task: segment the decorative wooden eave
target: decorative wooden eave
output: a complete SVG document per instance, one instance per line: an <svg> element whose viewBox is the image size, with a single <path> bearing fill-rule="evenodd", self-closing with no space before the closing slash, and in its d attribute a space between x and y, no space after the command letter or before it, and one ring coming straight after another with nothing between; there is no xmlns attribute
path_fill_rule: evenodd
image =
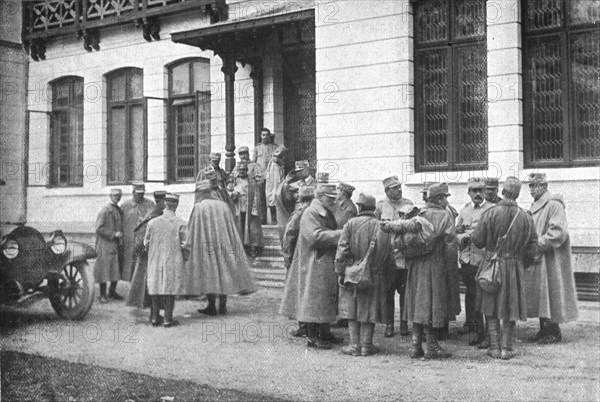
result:
<svg viewBox="0 0 600 402"><path fill-rule="evenodd" d="M142 36L148 41L160 39L160 18L168 15L183 14L196 10L210 17L211 23L216 23L227 19L227 6L225 0L24 0L23 13L23 26L22 33L24 46L30 53L32 58L37 61L45 58L45 49L47 43L62 36L75 35L84 39L84 48L88 51L99 50L100 32L102 28L133 23L137 27L142 27Z"/></svg>

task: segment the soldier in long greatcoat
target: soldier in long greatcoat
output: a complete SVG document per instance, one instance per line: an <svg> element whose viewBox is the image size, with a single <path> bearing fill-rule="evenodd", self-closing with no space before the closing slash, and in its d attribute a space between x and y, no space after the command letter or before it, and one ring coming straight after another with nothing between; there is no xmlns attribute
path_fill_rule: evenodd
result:
<svg viewBox="0 0 600 402"><path fill-rule="evenodd" d="M128 282L131 281L136 261L134 230L142 220L146 217L148 213L154 209L154 202L144 197L145 193L145 187L144 183L133 183L133 195L131 199L126 200L121 204L121 208L123 216L123 254L122 259L123 263L121 275L121 279Z"/></svg>
<svg viewBox="0 0 600 402"><path fill-rule="evenodd" d="M319 184L315 194L315 198L303 214L300 223L300 232L293 261L290 270L298 270L298 282L297 305L294 318L299 321L307 323L308 333L307 347L330 349L331 334L327 325L336 319L338 286L334 263L336 250L341 231L337 229L337 225L332 211L335 206L337 196L334 184ZM283 303L287 303L285 296Z"/></svg>
<svg viewBox="0 0 600 402"><path fill-rule="evenodd" d="M152 312L151 321L153 326L160 325L159 312L159 306L164 306L165 313L163 326L168 327L176 325L177 321L173 319L175 296L186 294L187 273L185 266L185 262L189 256L189 249L187 225L185 221L177 217L175 213L179 202L179 195L168 193L165 197L165 208L162 215L148 222L144 243L148 253L148 267L147 280L148 292L152 300Z"/></svg>
<svg viewBox="0 0 600 402"><path fill-rule="evenodd" d="M488 255L495 252L499 239L506 235L506 240L501 243L498 255L498 267L501 280L500 287L496 292L488 292L479 286L477 298L477 309L486 316L490 343L488 354L495 358L510 359L513 355L513 346L515 322L519 320L526 321L527 315L524 267L535 258L537 251L537 237L532 217L525 211L519 208L516 202L521 188L521 183L517 178L508 177L504 183L502 194L504 198L494 207L483 213L476 228L471 235L465 234L472 242L474 246L485 250Z"/></svg>
<svg viewBox="0 0 600 402"><path fill-rule="evenodd" d="M571 264L571 253L570 238L565 210L565 205L562 196L549 192L545 174L530 174L529 181L529 188L534 201L530 208L535 223L538 236L538 245L542 255L538 263L527 270L527 295L528 317L540 317L540 330L531 340L544 344L560 342L562 338L559 324L576 320L578 316L577 297L574 276Z"/></svg>
<svg viewBox="0 0 600 402"><path fill-rule="evenodd" d="M404 315L402 319L413 322L413 357L423 353L421 346L423 328L426 335L427 349L424 355L426 359L443 358L451 357L451 354L442 348L437 341L439 329L444 327L451 316L448 293L449 293L447 270L457 270L457 249L456 245L454 219L446 210L448 191L447 183L436 183L429 187L427 205L421 209L420 215L434 225L435 242L429 246L432 251L427 254L405 259L408 269Z"/></svg>
<svg viewBox="0 0 600 402"><path fill-rule="evenodd" d="M211 182L197 183L197 191L199 195L199 202L195 204L188 223L189 241L191 253L190 258L186 266L187 274L187 289L186 294L191 295L207 294L208 307L198 311L204 314L211 315L217 315L216 302L216 296L219 295L219 314L226 314L227 295L238 294L249 294L255 290L254 284L251 277L250 268L232 212L225 202L221 201L216 193L216 189Z"/></svg>
<svg viewBox="0 0 600 402"><path fill-rule="evenodd" d="M111 202L102 209L98 215L96 222L96 242L95 247L97 254L97 258L94 267L94 276L95 282L100 284L100 303L107 303L106 283L110 281L110 297L117 295L116 290L117 284L120 277L120 258L119 254L121 250L120 244L123 238L122 219L121 210L118 205L122 195L121 189L115 188L110 191L110 198Z"/></svg>
<svg viewBox="0 0 600 402"><path fill-rule="evenodd" d="M127 306L143 308L151 306L151 302L147 290L147 274L148 256L143 244L148 222L157 217L162 215L165 207L165 201L166 191L154 191L155 207L142 221L134 230L135 245L134 249L137 256L135 267L130 286L130 289L125 302Z"/></svg>
<svg viewBox="0 0 600 402"><path fill-rule="evenodd" d="M271 217L271 224L276 226L277 222L276 201L276 193L277 189L285 177L284 166L284 159L287 149L283 146L279 146L274 152L271 160L267 166L265 178L266 182L265 186L266 196L266 201Z"/></svg>
<svg viewBox="0 0 600 402"><path fill-rule="evenodd" d="M390 234L380 231L379 222L374 213L376 204L375 197L361 193L357 203L360 211L357 217L350 219L343 228L336 254L336 272L339 278L340 288L338 307L340 318L348 320L350 344L342 349L344 354L368 356L374 353L378 350L373 344L373 336L375 323L386 323L386 272L390 269L395 269L395 264L392 254L392 246ZM362 290L343 287L346 268L362 260L368 252L372 241L376 242L370 258L370 268L373 281L373 288Z"/></svg>

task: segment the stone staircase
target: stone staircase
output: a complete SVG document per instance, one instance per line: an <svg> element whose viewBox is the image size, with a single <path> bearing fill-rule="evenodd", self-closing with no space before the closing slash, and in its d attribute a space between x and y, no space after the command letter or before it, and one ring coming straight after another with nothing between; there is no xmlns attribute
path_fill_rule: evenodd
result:
<svg viewBox="0 0 600 402"><path fill-rule="evenodd" d="M269 288L283 288L285 283L286 271L283 260L277 226L273 225L263 225L263 233L265 245L262 255L256 258L249 258L249 262L251 266L253 277L257 286Z"/></svg>

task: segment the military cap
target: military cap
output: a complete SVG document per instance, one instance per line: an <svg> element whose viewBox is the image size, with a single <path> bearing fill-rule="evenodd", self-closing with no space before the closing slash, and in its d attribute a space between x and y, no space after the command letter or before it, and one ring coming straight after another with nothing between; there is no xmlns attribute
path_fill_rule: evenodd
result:
<svg viewBox="0 0 600 402"><path fill-rule="evenodd" d="M317 175L317 182L322 183L328 183L329 181L329 173L325 172L318 172Z"/></svg>
<svg viewBox="0 0 600 402"><path fill-rule="evenodd" d="M122 193L122 189L118 188L111 188L110 190L110 194L113 195L121 195Z"/></svg>
<svg viewBox="0 0 600 402"><path fill-rule="evenodd" d="M482 189L486 187L486 182L488 182L483 180L485 179L478 177L468 178L468 183L467 185L469 190L472 189Z"/></svg>
<svg viewBox="0 0 600 402"><path fill-rule="evenodd" d="M434 197L439 195L443 195L450 196L450 195L447 183L434 183L429 187L428 192L428 196L430 197Z"/></svg>
<svg viewBox="0 0 600 402"><path fill-rule="evenodd" d="M344 182L340 182L338 185L338 189L339 189L344 192L351 194L352 194L355 189L355 187L349 184Z"/></svg>
<svg viewBox="0 0 600 402"><path fill-rule="evenodd" d="M324 183L318 183L316 191L317 194L324 195L331 198L337 198L336 186L334 184Z"/></svg>
<svg viewBox="0 0 600 402"><path fill-rule="evenodd" d="M544 173L530 173L527 178L527 182L530 184L542 184L547 183L546 174Z"/></svg>
<svg viewBox="0 0 600 402"><path fill-rule="evenodd" d="M394 175L383 180L382 182L385 189L399 186L402 184L401 183L398 178L398 177Z"/></svg>
<svg viewBox="0 0 600 402"><path fill-rule="evenodd" d="M356 204L360 204L366 207L375 207L376 205L376 200L374 196L368 194L360 193Z"/></svg>
<svg viewBox="0 0 600 402"><path fill-rule="evenodd" d="M153 193L155 200L159 200L164 199L167 193L166 191L162 190L158 190Z"/></svg>
<svg viewBox="0 0 600 402"><path fill-rule="evenodd" d="M499 182L498 178L486 178L485 181L485 188L498 188L499 184L498 182Z"/></svg>
<svg viewBox="0 0 600 402"><path fill-rule="evenodd" d="M208 165L202 169L202 172L205 178L208 179L212 179L216 178L216 171L212 165Z"/></svg>
<svg viewBox="0 0 600 402"><path fill-rule="evenodd" d="M136 193L145 193L145 184L142 182L134 182L132 183L133 187L133 192Z"/></svg>
<svg viewBox="0 0 600 402"><path fill-rule="evenodd" d="M503 184L503 189L510 193L517 194L520 192L521 188L521 183L519 179L511 176L512 177L507 177Z"/></svg>
<svg viewBox="0 0 600 402"><path fill-rule="evenodd" d="M308 160L301 160L295 162L295 170L303 170L309 168L310 165L309 164Z"/></svg>
<svg viewBox="0 0 600 402"><path fill-rule="evenodd" d="M216 152L211 152L210 155L210 160L213 161L220 161L221 159L221 154Z"/></svg>
<svg viewBox="0 0 600 402"><path fill-rule="evenodd" d="M314 187L310 186L304 186L298 189L299 193L300 194L298 194L300 198L314 197L314 192L315 194Z"/></svg>
<svg viewBox="0 0 600 402"><path fill-rule="evenodd" d="M165 196L165 201L170 202L179 202L179 198L180 198L179 194L173 193L167 193Z"/></svg>
<svg viewBox="0 0 600 402"><path fill-rule="evenodd" d="M246 146L241 146L238 150L238 154L243 153L249 153L249 148Z"/></svg>
<svg viewBox="0 0 600 402"><path fill-rule="evenodd" d="M431 182L427 181L423 183L423 190L422 188L421 193L427 193L430 186L436 182Z"/></svg>

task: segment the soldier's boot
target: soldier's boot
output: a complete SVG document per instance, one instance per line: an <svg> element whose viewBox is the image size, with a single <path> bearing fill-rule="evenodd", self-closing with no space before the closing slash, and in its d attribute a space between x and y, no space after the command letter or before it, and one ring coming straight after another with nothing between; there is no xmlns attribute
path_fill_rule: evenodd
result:
<svg viewBox="0 0 600 402"><path fill-rule="evenodd" d="M401 336L407 336L410 334L407 321L401 321L400 324L400 329L399 331Z"/></svg>
<svg viewBox="0 0 600 402"><path fill-rule="evenodd" d="M348 327L350 339L349 345L342 347L342 353L345 354L355 356L361 356L360 333L360 323L355 320L348 320Z"/></svg>
<svg viewBox="0 0 600 402"><path fill-rule="evenodd" d="M486 319L485 325L483 329L485 335L483 341L477 345L478 350L479 349L489 349L490 345L491 345L489 333L489 328L487 320Z"/></svg>
<svg viewBox="0 0 600 402"><path fill-rule="evenodd" d="M207 294L207 297L208 305L206 308L202 309L198 309L198 312L204 314L208 315L213 316L217 315L216 304L215 306L216 300L216 294Z"/></svg>
<svg viewBox="0 0 600 402"><path fill-rule="evenodd" d="M343 341L343 339L336 336L331 332L331 327L329 323L324 323L319 325L320 338L324 341L333 344L341 344Z"/></svg>
<svg viewBox="0 0 600 402"><path fill-rule="evenodd" d="M438 328L434 328L429 325L425 327L426 340L427 346L424 356L425 359L435 359L448 358L452 356L452 354L444 349L438 344L437 337L439 329Z"/></svg>
<svg viewBox="0 0 600 402"><path fill-rule="evenodd" d="M158 326L162 324L163 322L163 318L160 314L160 305L162 304L160 300L160 296L154 295L155 296L150 296L151 300L150 317L150 319L152 326Z"/></svg>
<svg viewBox="0 0 600 402"><path fill-rule="evenodd" d="M548 333L548 328L549 319L545 318L539 318L539 324L540 328L536 334L534 336L527 338L527 342L537 342Z"/></svg>
<svg viewBox="0 0 600 402"><path fill-rule="evenodd" d="M548 320L546 325L547 329L547 333L538 340L538 344L547 344L558 343L562 341L562 336L559 325L558 323L554 323Z"/></svg>
<svg viewBox="0 0 600 402"><path fill-rule="evenodd" d="M224 315L228 314L227 313L227 295L222 294L220 295L219 296L219 314Z"/></svg>
<svg viewBox="0 0 600 402"><path fill-rule="evenodd" d="M490 339L490 347L487 352L488 355L493 358L500 358L501 354L499 342L499 321L497 318L487 317L488 321L488 331Z"/></svg>
<svg viewBox="0 0 600 402"><path fill-rule="evenodd" d="M290 334L295 337L303 337L308 335L307 324L303 322L298 322L298 329L291 331L291 333Z"/></svg>
<svg viewBox="0 0 600 402"><path fill-rule="evenodd" d="M331 344L328 342L323 340L320 335L320 325L317 323L307 323L307 347L321 349L331 349Z"/></svg>
<svg viewBox="0 0 600 402"><path fill-rule="evenodd" d="M174 320L173 317L175 301L175 296L163 296L163 302L165 313L164 323L163 326L167 328L177 325L178 321Z"/></svg>
<svg viewBox="0 0 600 402"><path fill-rule="evenodd" d="M515 321L505 321L502 326L501 359L508 360L512 358L515 354L513 349L514 337Z"/></svg>
<svg viewBox="0 0 600 402"><path fill-rule="evenodd" d="M389 338L394 336L394 327L395 305L395 295L396 289L392 289L387 291L386 290L385 299L385 303L388 309L387 314L386 321L386 325L384 333L384 337Z"/></svg>
<svg viewBox="0 0 600 402"><path fill-rule="evenodd" d="M100 294L100 303L104 304L108 303L108 301L106 291L106 283L101 283L99 284Z"/></svg>
<svg viewBox="0 0 600 402"><path fill-rule="evenodd" d="M413 323L412 342L412 347L410 357L414 359L419 358L424 356L424 351L422 347L423 333L423 326L420 324Z"/></svg>
<svg viewBox="0 0 600 402"><path fill-rule="evenodd" d="M374 346L373 342L373 338L375 325L374 323L362 323L360 324L362 331L362 335L361 356L369 356L378 353L378 348Z"/></svg>
<svg viewBox="0 0 600 402"><path fill-rule="evenodd" d="M117 285L118 281L114 281L112 283L111 281L108 297L115 300L123 300L123 297L116 292Z"/></svg>

